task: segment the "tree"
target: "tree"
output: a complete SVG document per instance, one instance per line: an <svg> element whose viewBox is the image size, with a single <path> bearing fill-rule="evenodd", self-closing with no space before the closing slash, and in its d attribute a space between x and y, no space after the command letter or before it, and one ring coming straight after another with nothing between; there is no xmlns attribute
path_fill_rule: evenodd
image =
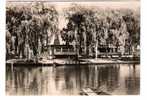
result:
<svg viewBox="0 0 147 100"><path fill-rule="evenodd" d="M44 43L43 43L45 39L47 46L50 41L49 41L53 34L56 34L58 31L58 14L55 8L52 6L45 7L43 3L41 3L37 2L37 3L34 4L34 3L30 6L17 6L7 7L6 16L6 22L8 30L13 38L14 35L16 37L15 42L15 53L17 56L17 52L18 50L18 55L19 57L22 51L23 57L23 58L25 57L24 52L25 44L28 43L30 47L30 49L33 49L33 52L36 57L39 48L38 47L38 42L40 41L42 45L41 45L43 49ZM26 42L27 41L29 42Z"/></svg>
<svg viewBox="0 0 147 100"><path fill-rule="evenodd" d="M126 24L127 30L129 34L129 36L127 37L129 37L128 41L129 53L131 53L134 47L135 50L137 47L137 45L140 45L140 17L138 12L134 12L127 10L123 17L124 20Z"/></svg>

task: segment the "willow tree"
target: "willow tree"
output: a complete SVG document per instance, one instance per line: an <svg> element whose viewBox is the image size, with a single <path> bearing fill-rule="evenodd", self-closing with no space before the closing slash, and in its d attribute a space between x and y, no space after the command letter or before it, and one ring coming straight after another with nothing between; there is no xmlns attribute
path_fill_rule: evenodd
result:
<svg viewBox="0 0 147 100"><path fill-rule="evenodd" d="M52 35L56 34L58 31L58 14L55 8L53 7L55 6L47 6L43 3L39 3L37 2L36 4L32 5L32 9L31 7L32 10L31 10L33 14L31 15L35 16L35 20L37 21L38 29L39 30L34 30L37 32L38 36L38 41L41 41L42 49L41 51L43 51L44 46L48 45L51 39Z"/></svg>
<svg viewBox="0 0 147 100"><path fill-rule="evenodd" d="M79 44L79 53L82 54L84 53L84 55L89 56L89 52L92 46L93 37L93 33L95 30L94 16L95 12L90 9L88 9L78 5L75 5L70 8L66 10L65 14L68 21L67 28L68 32L69 30L71 31L72 29L72 34L74 31L74 37L76 38L74 38L76 42L76 44ZM63 39L66 41L68 40ZM71 33L66 33L69 34L70 34ZM67 35L69 36L71 35Z"/></svg>
<svg viewBox="0 0 147 100"><path fill-rule="evenodd" d="M136 11L126 10L124 14L123 19L125 21L128 33L129 33L129 34L128 38L129 36L128 43L129 53L132 54L130 53L136 49L139 44L140 46L140 20L139 11Z"/></svg>
<svg viewBox="0 0 147 100"><path fill-rule="evenodd" d="M20 50L23 54L26 42L27 40L30 47L30 49L33 49L33 52L36 57L39 49L38 47L40 47L38 42L40 41L42 45L40 46L43 47L44 43L43 39L44 40L48 43L52 35L53 34L57 33L58 29L58 14L56 10L53 6L46 6L42 3L38 3L38 1L35 5L34 3L30 6L22 6L14 7L16 6L8 7L7 6L6 18L7 16L6 24L7 22L8 31L10 32L11 36L15 36L16 38L15 42L16 46L16 48L19 48L15 50L19 52L18 57L20 54Z"/></svg>
<svg viewBox="0 0 147 100"><path fill-rule="evenodd" d="M24 40L24 38L22 39L20 39L19 35L20 36L21 36L20 33L22 21L27 21L31 19L31 14L30 14L28 9L24 7L17 7L13 6L11 7L7 7L6 14L6 22L7 28L11 35L11 37L15 37L14 43L15 45L15 55L17 55L20 48L17 46L19 45L18 42L19 38L20 40ZM23 45L22 47L24 47Z"/></svg>

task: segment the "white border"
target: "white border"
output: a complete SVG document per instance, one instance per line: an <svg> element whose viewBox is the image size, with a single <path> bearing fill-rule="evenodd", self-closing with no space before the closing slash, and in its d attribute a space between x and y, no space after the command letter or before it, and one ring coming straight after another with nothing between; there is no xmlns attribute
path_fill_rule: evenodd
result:
<svg viewBox="0 0 147 100"><path fill-rule="evenodd" d="M5 91L4 93L5 89L5 0L0 0L0 96L4 96L5 95Z"/></svg>
<svg viewBox="0 0 147 100"><path fill-rule="evenodd" d="M146 12L147 8L147 0L142 0L141 3L141 40L140 38L141 42L140 45L141 43L141 73L140 71L141 75L140 78L141 76L141 85L140 83L141 89L141 97L143 97L147 96L147 91L146 93L147 85L147 74L146 76L147 72L147 58L146 60L147 56L147 44L146 46L147 42L147 12L146 14L147 10Z"/></svg>
<svg viewBox="0 0 147 100"><path fill-rule="evenodd" d="M147 35L147 4L147 0L141 0L141 85L140 83L141 89L140 96L103 96L89 97L71 96L66 97L64 96L57 96L59 97L53 96L46 96L42 97L38 96L35 97L31 96L15 97L10 96L10 97L7 96L6 98L5 93L5 0L0 0L0 99L2 100L13 99L17 100L24 99L22 100L30 99L34 99L38 100L43 99L47 100L51 99L58 99L62 100L62 99L66 100L67 98L68 100L75 99L80 99L87 100L91 99L102 100L106 100L110 99L117 100L123 100L127 99L137 100L143 100L147 99L145 98L147 94L146 90L147 88L147 74L146 76L147 70L147 58L146 60L147 54Z"/></svg>

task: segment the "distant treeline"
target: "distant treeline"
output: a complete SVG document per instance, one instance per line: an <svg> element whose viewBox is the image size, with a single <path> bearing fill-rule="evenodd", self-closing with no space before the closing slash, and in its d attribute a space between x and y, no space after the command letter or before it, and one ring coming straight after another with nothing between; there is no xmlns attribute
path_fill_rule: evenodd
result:
<svg viewBox="0 0 147 100"><path fill-rule="evenodd" d="M46 7L43 3L38 3L31 5L27 6L23 6L7 7L6 12L6 24L7 29L6 36L6 52L8 58L11 55L20 57L21 54L24 58L26 55L26 47L33 51L34 56L38 56L38 53L43 52L43 47L49 44L53 34L59 33L61 35L62 39L66 44L64 45L75 44L80 45L74 47L78 49L77 53L87 55L87 57L94 54L96 58L100 51L99 50L100 47L107 48L115 48L115 52L121 52L122 54L127 53L131 54L137 50L137 48L140 44L140 14L139 10L137 11L129 9L109 9L91 8L87 8L83 6L77 5L71 5L71 7L64 9L64 16L68 23L63 29L59 30L58 25L60 20L63 19L59 19L59 14L54 6L50 6Z"/></svg>

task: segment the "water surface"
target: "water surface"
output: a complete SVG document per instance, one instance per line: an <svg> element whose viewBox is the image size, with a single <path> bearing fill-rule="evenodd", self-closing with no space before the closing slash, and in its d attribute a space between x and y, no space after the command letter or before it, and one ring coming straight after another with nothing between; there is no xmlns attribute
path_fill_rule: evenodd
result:
<svg viewBox="0 0 147 100"><path fill-rule="evenodd" d="M107 64L109 65L103 64L105 65L88 65L68 66L61 66L55 67L51 66L45 67L40 66L38 67L30 66L26 67L22 66L16 67L14 66L12 70L12 68L7 66L6 71L6 94L9 95L80 95L81 90L88 87L90 88L97 89L102 89L114 95L134 95L139 94L140 90L140 65L124 64Z"/></svg>

